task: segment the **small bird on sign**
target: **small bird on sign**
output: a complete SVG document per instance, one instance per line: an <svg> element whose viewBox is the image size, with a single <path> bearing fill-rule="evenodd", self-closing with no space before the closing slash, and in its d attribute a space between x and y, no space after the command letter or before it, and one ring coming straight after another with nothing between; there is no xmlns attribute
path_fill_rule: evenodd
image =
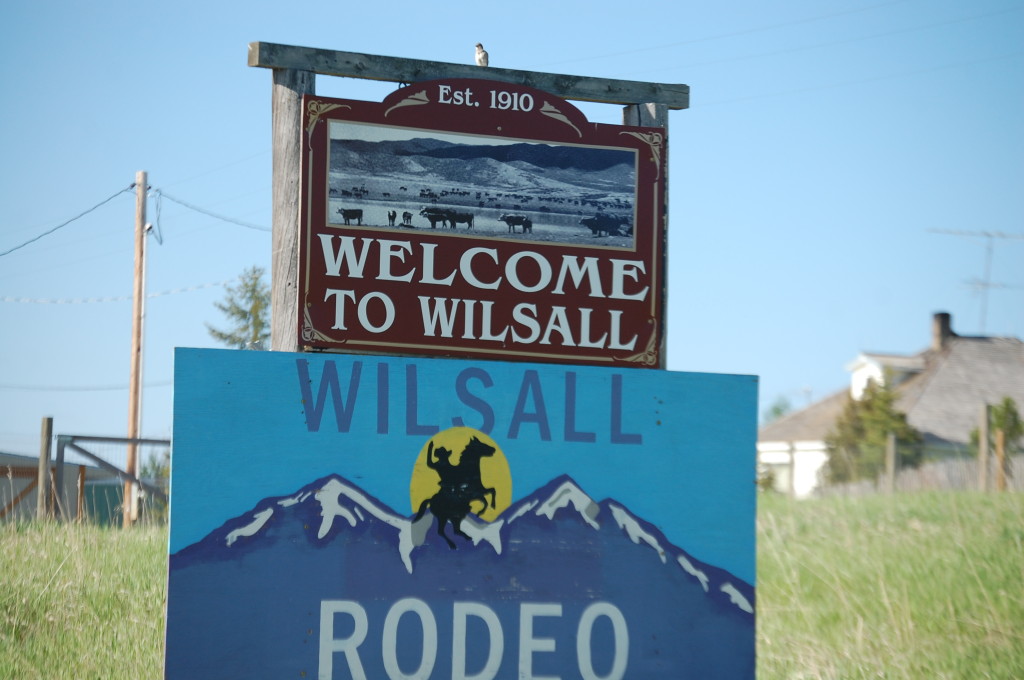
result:
<svg viewBox="0 0 1024 680"><path fill-rule="evenodd" d="M484 67L488 66L489 62L489 57L487 51L485 51L481 43L477 43L475 47L476 47L475 59L478 66Z"/></svg>

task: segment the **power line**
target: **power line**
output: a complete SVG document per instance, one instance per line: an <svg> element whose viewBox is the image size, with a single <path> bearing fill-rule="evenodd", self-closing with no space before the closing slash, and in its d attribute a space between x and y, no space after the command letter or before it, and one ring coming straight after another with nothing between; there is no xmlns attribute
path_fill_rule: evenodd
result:
<svg viewBox="0 0 1024 680"><path fill-rule="evenodd" d="M1020 57L1024 52L1018 52L981 58L974 60L957 62L939 65L917 70L894 73L862 79L839 82L781 91L777 91L694 105L690 104L692 109L736 104L753 100L802 94L824 90L847 87L852 87L880 81L890 80L921 75L948 69L974 65L1002 59L1010 59Z"/></svg>
<svg viewBox="0 0 1024 680"><path fill-rule="evenodd" d="M167 186L174 186L190 182L196 179L216 173L228 168L244 163L254 158L271 153L272 149L264 149L263 151L232 161L222 165L199 173L183 179L172 182Z"/></svg>
<svg viewBox="0 0 1024 680"><path fill-rule="evenodd" d="M20 297L0 296L0 302L7 303L46 304L86 304L131 301L134 296L123 296L63 299L24 298ZM150 299L175 294L184 293L223 285L230 282L230 279L225 281L213 282L148 294L144 297Z"/></svg>
<svg viewBox="0 0 1024 680"><path fill-rule="evenodd" d="M94 211L112 200L122 193L129 192L135 188L135 184L133 183L126 188L119 191L91 208L86 210L72 218L18 245L0 253L0 257L5 256L30 244L64 227Z"/></svg>
<svg viewBox="0 0 1024 680"><path fill-rule="evenodd" d="M194 211L219 220L235 224L250 229L267 232L272 232L270 228L250 223L233 218L221 215L194 205L174 197L159 189L154 191L158 199L165 198Z"/></svg>
<svg viewBox="0 0 1024 680"><path fill-rule="evenodd" d="M1012 7L983 14L957 18L929 24L910 27L845 39L788 48L766 52L726 57L709 61L686 64L675 64L657 69L646 69L644 73L651 73L669 70L677 70L714 65L731 62L771 57L824 48L832 47L913 32L925 30L971 21L988 18L992 16L1021 11L1024 7ZM629 75L637 71L625 73L619 73L620 76Z"/></svg>
<svg viewBox="0 0 1024 680"><path fill-rule="evenodd" d="M22 385L0 384L0 389L26 391L62 391L66 392L87 391L107 391L128 390L128 385L83 386L52 386ZM168 380L151 383L146 383L145 388L162 387L171 385L173 381Z"/></svg>
<svg viewBox="0 0 1024 680"><path fill-rule="evenodd" d="M628 55L717 40L736 37L762 32L849 15L907 2L909 0L890 0L890 1L848 10L813 16L786 22L737 31L728 33L635 49L623 51L542 64L534 67L544 67Z"/></svg>

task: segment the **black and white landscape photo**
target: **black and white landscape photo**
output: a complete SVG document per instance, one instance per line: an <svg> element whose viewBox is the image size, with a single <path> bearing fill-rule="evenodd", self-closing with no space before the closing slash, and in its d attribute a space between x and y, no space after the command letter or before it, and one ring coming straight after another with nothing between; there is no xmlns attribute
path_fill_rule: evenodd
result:
<svg viewBox="0 0 1024 680"><path fill-rule="evenodd" d="M581 245L633 249L638 155L633 149L546 143L505 138L442 133L434 131L331 120L328 192L328 223L341 226L428 230L444 233Z"/></svg>

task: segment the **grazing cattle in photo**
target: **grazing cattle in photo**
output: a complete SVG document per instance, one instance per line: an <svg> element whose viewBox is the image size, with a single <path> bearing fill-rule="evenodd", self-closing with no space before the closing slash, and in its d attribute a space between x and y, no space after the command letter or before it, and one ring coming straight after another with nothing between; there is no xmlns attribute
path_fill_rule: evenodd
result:
<svg viewBox="0 0 1024 680"><path fill-rule="evenodd" d="M363 209L347 209L339 208L336 212L342 216L345 225L350 225L352 220L356 220L360 227L363 215Z"/></svg>
<svg viewBox="0 0 1024 680"><path fill-rule="evenodd" d="M457 225L463 223L467 225L467 229L472 229L474 225L473 226L474 215L471 213L461 213L454 211L448 211L448 219L452 229L457 228Z"/></svg>
<svg viewBox="0 0 1024 680"><path fill-rule="evenodd" d="M581 218L580 223L590 229L594 236L609 235L630 235L632 231L628 218L620 217L613 214L598 213L593 217ZM626 230L623 229L623 225L627 226Z"/></svg>
<svg viewBox="0 0 1024 680"><path fill-rule="evenodd" d="M420 215L427 218L432 229L436 228L437 223L441 222L443 227L449 227L449 219L448 215L449 211L441 209L423 207L420 212Z"/></svg>
<svg viewBox="0 0 1024 680"><path fill-rule="evenodd" d="M527 216L520 214L503 214L498 219L506 224L510 233L515 233L516 231L515 227L520 226L525 234L528 231L532 232L532 221Z"/></svg>
<svg viewBox="0 0 1024 680"><path fill-rule="evenodd" d="M397 211L388 211L387 214L389 226L395 226L396 221L397 217Z"/></svg>
<svg viewBox="0 0 1024 680"><path fill-rule="evenodd" d="M402 224L406 226L412 226L411 221L413 216L412 212L404 211L402 215Z"/></svg>

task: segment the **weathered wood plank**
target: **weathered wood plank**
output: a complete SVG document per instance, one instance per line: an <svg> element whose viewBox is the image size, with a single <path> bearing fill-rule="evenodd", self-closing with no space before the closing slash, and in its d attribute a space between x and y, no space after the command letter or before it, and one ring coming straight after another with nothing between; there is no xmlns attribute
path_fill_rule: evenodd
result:
<svg viewBox="0 0 1024 680"><path fill-rule="evenodd" d="M42 520L48 517L48 472L50 463L53 422L53 417L43 417L41 425L40 452L37 470L38 474L37 481L39 492L37 499L36 519Z"/></svg>
<svg viewBox="0 0 1024 680"><path fill-rule="evenodd" d="M317 74L405 83L448 78L481 78L529 86L548 92L566 99L617 104L658 103L675 110L689 108L689 86L682 84L665 84L556 74L490 67L483 70L475 65L448 63L363 54L262 42L249 43L248 66L305 71Z"/></svg>
<svg viewBox="0 0 1024 680"><path fill-rule="evenodd" d="M315 75L308 71L289 69L275 69L273 73L272 118L272 232L271 349L277 351L298 351L296 328L298 313L298 263L301 138L302 120L301 102L303 94L315 94Z"/></svg>

